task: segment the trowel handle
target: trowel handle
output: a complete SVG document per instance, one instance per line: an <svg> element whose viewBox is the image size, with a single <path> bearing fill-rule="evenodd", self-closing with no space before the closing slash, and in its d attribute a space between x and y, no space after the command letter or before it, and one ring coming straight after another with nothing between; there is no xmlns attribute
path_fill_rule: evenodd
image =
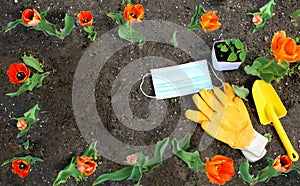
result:
<svg viewBox="0 0 300 186"><path fill-rule="evenodd" d="M290 159L294 162L298 161L299 157L299 155L294 149L282 125L273 108L268 104L266 106L266 111L269 118L272 122L285 148Z"/></svg>

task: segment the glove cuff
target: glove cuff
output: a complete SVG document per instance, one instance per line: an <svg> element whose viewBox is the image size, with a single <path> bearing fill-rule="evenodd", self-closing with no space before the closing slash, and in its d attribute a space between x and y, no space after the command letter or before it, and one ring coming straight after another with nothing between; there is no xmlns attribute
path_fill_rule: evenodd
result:
<svg viewBox="0 0 300 186"><path fill-rule="evenodd" d="M267 151L266 151L265 147L268 142L268 139L256 131L254 131L254 138L251 142L249 146L247 148L241 149L242 152L246 158L247 159L251 162L254 162L259 160L263 157L264 157Z"/></svg>

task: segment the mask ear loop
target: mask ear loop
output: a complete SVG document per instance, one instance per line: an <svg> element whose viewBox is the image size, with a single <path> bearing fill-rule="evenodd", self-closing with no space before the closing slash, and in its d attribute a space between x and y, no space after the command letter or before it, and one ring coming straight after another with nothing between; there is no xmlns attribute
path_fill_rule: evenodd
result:
<svg viewBox="0 0 300 186"><path fill-rule="evenodd" d="M217 75L212 66L209 62L207 62L209 65L215 77L221 82L221 86L218 86L218 88L222 88L224 85L224 81L219 77Z"/></svg>
<svg viewBox="0 0 300 186"><path fill-rule="evenodd" d="M148 95L143 91L142 87L144 83L145 77L149 76L152 74L150 73L146 73L142 78L142 80L140 84L140 90L143 94L145 96L149 98L155 98L153 99L157 98L154 96Z"/></svg>

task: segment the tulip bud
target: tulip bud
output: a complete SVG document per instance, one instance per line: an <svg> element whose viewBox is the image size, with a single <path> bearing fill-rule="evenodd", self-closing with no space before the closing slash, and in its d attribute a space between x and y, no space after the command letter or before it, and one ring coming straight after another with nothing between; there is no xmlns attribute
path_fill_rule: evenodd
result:
<svg viewBox="0 0 300 186"><path fill-rule="evenodd" d="M261 23L263 20L261 15L259 14L257 14L253 16L252 20L253 24L257 26L257 25L261 24Z"/></svg>
<svg viewBox="0 0 300 186"><path fill-rule="evenodd" d="M137 161L137 155L135 154L131 154L133 155L129 155L127 158L127 162L132 165L134 165Z"/></svg>
<svg viewBox="0 0 300 186"><path fill-rule="evenodd" d="M27 123L26 120L20 119L22 120L18 120L17 125L18 130L23 130L27 127Z"/></svg>

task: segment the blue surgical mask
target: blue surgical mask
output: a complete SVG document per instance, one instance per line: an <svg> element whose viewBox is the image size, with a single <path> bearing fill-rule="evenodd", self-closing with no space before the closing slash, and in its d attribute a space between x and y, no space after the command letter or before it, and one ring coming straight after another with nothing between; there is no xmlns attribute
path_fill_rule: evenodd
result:
<svg viewBox="0 0 300 186"><path fill-rule="evenodd" d="M140 88L143 94L148 97L159 99L173 98L174 97L183 96L199 92L200 89L212 89L213 85L211 79L208 69L207 60L200 60L202 61L197 61L179 65L161 68L153 69L150 70L155 93L155 97L153 96L147 96L142 89L142 85L144 81L145 76L150 74L146 74L143 78Z"/></svg>

